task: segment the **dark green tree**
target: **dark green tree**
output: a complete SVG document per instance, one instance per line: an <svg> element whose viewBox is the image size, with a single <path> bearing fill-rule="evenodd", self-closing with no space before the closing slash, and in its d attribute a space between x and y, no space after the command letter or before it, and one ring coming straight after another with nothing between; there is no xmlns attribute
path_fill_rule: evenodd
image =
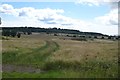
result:
<svg viewBox="0 0 120 80"><path fill-rule="evenodd" d="M15 37L17 33L17 31L15 30L11 30L10 35L13 37Z"/></svg>
<svg viewBox="0 0 120 80"><path fill-rule="evenodd" d="M94 36L95 39L97 39L97 36Z"/></svg>
<svg viewBox="0 0 120 80"><path fill-rule="evenodd" d="M5 36L10 36L10 30L2 30L2 35Z"/></svg>
<svg viewBox="0 0 120 80"><path fill-rule="evenodd" d="M20 32L19 34L18 32L17 37L20 38L21 36Z"/></svg>
<svg viewBox="0 0 120 80"><path fill-rule="evenodd" d="M101 39L104 39L104 37L103 35Z"/></svg>

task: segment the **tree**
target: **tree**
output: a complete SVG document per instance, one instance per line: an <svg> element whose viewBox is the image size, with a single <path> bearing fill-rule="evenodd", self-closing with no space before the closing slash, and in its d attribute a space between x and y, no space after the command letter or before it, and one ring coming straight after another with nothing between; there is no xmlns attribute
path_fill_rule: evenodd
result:
<svg viewBox="0 0 120 80"><path fill-rule="evenodd" d="M32 33L29 29L27 33L29 35L31 35Z"/></svg>
<svg viewBox="0 0 120 80"><path fill-rule="evenodd" d="M2 35L5 36L10 36L10 30L2 30Z"/></svg>
<svg viewBox="0 0 120 80"><path fill-rule="evenodd" d="M94 36L95 39L97 39L97 36Z"/></svg>
<svg viewBox="0 0 120 80"><path fill-rule="evenodd" d="M75 35L73 35L73 37L78 37Z"/></svg>
<svg viewBox="0 0 120 80"><path fill-rule="evenodd" d="M11 30L10 35L13 37L15 37L17 33L17 31L15 30Z"/></svg>
<svg viewBox="0 0 120 80"><path fill-rule="evenodd" d="M18 32L17 37L20 38L21 36L20 32L19 34Z"/></svg>
<svg viewBox="0 0 120 80"><path fill-rule="evenodd" d="M89 36L89 38L92 38L92 36Z"/></svg>
<svg viewBox="0 0 120 80"><path fill-rule="evenodd" d="M112 36L109 36L108 39L112 39Z"/></svg>
<svg viewBox="0 0 120 80"><path fill-rule="evenodd" d="M104 39L104 37L103 35L101 39Z"/></svg>

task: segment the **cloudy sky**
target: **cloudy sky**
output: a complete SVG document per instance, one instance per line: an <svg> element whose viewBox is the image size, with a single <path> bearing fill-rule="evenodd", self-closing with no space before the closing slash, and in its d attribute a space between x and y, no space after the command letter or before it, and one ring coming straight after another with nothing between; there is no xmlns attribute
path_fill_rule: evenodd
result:
<svg viewBox="0 0 120 80"><path fill-rule="evenodd" d="M97 32L110 35L117 35L118 33L118 2L119 0L79 0L74 0L68 1L66 0L66 2L61 0L60 2L59 0L56 2L55 0L41 1L35 0L33 1L29 0L29 2L26 0L19 2L18 2L14 0L13 1L9 0L9 2L5 0L4 1L2 0L0 4L0 16L2 20L2 25L0 25L2 27L19 27L23 26L34 27L41 27L50 28L54 27L68 29L74 29L86 32Z"/></svg>

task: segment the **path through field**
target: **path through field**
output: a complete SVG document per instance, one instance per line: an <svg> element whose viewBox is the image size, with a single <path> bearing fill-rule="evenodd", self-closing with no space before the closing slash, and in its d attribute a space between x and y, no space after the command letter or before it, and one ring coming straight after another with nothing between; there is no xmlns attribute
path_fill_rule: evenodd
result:
<svg viewBox="0 0 120 80"><path fill-rule="evenodd" d="M3 67L2 65L3 69L2 67L3 72L38 72L36 73L41 72L40 68L44 63L48 58L49 60L49 56L53 53L59 49L59 46L56 42L52 41L46 41L46 44L44 46L37 48L34 49L28 53L20 54L19 50L17 53L17 51L15 52L16 51L10 52L4 52L3 55L3 59L2 57L3 63Z"/></svg>

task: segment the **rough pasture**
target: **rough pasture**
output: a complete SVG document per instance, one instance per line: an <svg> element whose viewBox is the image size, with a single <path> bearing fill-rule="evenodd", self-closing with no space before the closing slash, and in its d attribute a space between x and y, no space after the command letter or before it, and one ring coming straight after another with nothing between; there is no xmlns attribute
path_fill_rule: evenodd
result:
<svg viewBox="0 0 120 80"><path fill-rule="evenodd" d="M6 66L3 70L3 77L6 78L10 77L23 78L30 78L28 77L35 78L39 78L44 77L51 78L62 77L79 78L77 77L83 78L87 78L94 77L98 78L113 77L117 77L118 66L117 61L118 63L118 56L117 58L118 50L118 43L117 41L101 40L97 39L92 41L84 41L68 40L64 40L59 37L60 36L56 36L48 35L43 33L41 34L24 35L20 38L11 38L8 40L2 40L3 45L2 46L3 49L2 54L2 58L3 64L4 66L8 65L10 66L14 66L11 71L7 71L6 72L7 68ZM28 71L27 69L22 72L19 71L20 68L24 68L22 69L28 68ZM43 73L40 72L43 71ZM16 66L16 70L15 68Z"/></svg>

